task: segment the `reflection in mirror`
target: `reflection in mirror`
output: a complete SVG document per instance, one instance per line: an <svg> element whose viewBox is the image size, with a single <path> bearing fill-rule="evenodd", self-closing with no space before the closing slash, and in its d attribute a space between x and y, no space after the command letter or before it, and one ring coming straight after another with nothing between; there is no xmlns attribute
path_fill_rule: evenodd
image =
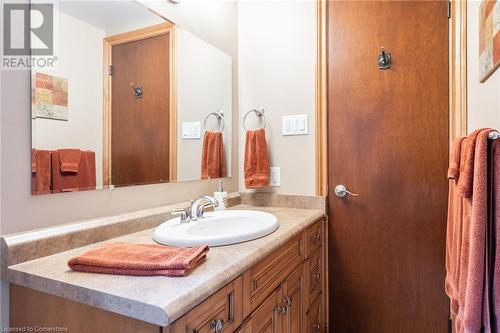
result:
<svg viewBox="0 0 500 333"><path fill-rule="evenodd" d="M54 4L56 59L54 68L32 68L32 194L55 193L177 181L195 180L230 176L232 112L232 60L230 56L207 42L170 22L135 1L65 1Z"/></svg>

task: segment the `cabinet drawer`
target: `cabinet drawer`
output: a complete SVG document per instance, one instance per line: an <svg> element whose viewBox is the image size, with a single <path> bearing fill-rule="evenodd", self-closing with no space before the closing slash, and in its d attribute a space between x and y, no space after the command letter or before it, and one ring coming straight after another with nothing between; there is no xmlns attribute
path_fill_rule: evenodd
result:
<svg viewBox="0 0 500 333"><path fill-rule="evenodd" d="M306 277L305 282L306 284L305 299L306 310L314 300L321 294L322 290L323 281L322 262L322 248L318 248L306 261Z"/></svg>
<svg viewBox="0 0 500 333"><path fill-rule="evenodd" d="M323 220L321 219L313 224L313 225L307 228L306 233L306 257L309 257L315 250L321 246L324 238Z"/></svg>
<svg viewBox="0 0 500 333"><path fill-rule="evenodd" d="M252 311L278 287L281 282L302 263L304 257L303 234L299 234L261 261L248 270L243 275L243 297L244 301L243 308L243 313L245 317Z"/></svg>
<svg viewBox="0 0 500 333"><path fill-rule="evenodd" d="M311 306L307 312L306 317L307 317L306 322L306 328L305 333L320 333L324 331L324 326L322 320L322 299L321 295L315 299L311 305Z"/></svg>
<svg viewBox="0 0 500 333"><path fill-rule="evenodd" d="M222 332L231 333L235 331L242 322L242 278L239 277L227 285L209 298L186 314L175 322L173 324L171 328L171 333L209 333Z"/></svg>

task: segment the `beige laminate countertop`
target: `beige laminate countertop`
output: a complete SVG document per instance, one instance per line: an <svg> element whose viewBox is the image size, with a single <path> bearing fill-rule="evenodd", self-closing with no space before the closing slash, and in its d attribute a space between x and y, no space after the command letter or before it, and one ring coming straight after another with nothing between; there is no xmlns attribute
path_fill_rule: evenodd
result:
<svg viewBox="0 0 500 333"><path fill-rule="evenodd" d="M322 211L318 210L266 207L255 207L239 205L231 209L255 209L273 213L281 223L279 229L268 236L248 242L227 246L210 248L206 262L185 277L139 277L72 272L67 265L69 259L101 244L114 242L137 243L154 243L152 238L154 229L149 229L41 258L8 267L5 276L9 282L130 317L161 326L167 326L237 277L253 265L324 215Z"/></svg>

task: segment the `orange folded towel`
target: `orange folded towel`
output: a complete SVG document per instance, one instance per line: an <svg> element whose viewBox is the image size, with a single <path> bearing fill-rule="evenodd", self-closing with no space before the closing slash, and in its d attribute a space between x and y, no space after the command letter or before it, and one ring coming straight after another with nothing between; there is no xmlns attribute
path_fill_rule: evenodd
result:
<svg viewBox="0 0 500 333"><path fill-rule="evenodd" d="M244 170L245 184L246 188L255 188L269 186L269 163L268 150L265 135L265 129L259 129L257 130L250 130L246 132L245 154L244 159Z"/></svg>
<svg viewBox="0 0 500 333"><path fill-rule="evenodd" d="M43 194L51 192L51 152L47 150L42 150L32 149L32 194Z"/></svg>
<svg viewBox="0 0 500 333"><path fill-rule="evenodd" d="M204 245L191 248L174 247L152 244L135 244L113 243L101 246L69 260L68 265L74 271L94 273L121 275L146 276L185 276L200 264L205 261L208 250L208 246Z"/></svg>
<svg viewBox="0 0 500 333"><path fill-rule="evenodd" d="M221 131L215 132L209 131L205 131L203 140L201 164L201 179L217 178L226 177L227 173L224 151L223 140L223 135Z"/></svg>
<svg viewBox="0 0 500 333"><path fill-rule="evenodd" d="M78 149L58 149L59 158L60 166L60 172L68 172L77 173L79 172L81 157L81 151Z"/></svg>

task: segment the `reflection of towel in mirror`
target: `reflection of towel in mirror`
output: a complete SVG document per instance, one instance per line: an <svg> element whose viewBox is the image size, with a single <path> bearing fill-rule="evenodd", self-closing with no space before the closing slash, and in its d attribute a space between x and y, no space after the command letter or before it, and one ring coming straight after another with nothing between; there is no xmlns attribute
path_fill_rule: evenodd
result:
<svg viewBox="0 0 500 333"><path fill-rule="evenodd" d="M54 193L63 192L68 192L86 190L91 190L96 188L96 176L95 153L91 151L81 151L81 157L78 172L62 172L61 168L60 155L59 151L52 151L52 168L53 190Z"/></svg>
<svg viewBox="0 0 500 333"><path fill-rule="evenodd" d="M71 172L75 173L79 172L80 163L81 159L81 151L78 149L58 149L60 164L60 168L61 172Z"/></svg>
<svg viewBox="0 0 500 333"><path fill-rule="evenodd" d="M219 131L215 132L209 131L205 131L203 141L201 163L201 179L217 178L226 177L227 172L224 153L223 138L222 132Z"/></svg>
<svg viewBox="0 0 500 333"><path fill-rule="evenodd" d="M259 129L257 130L248 130L246 133L245 154L244 159L244 170L245 184L246 188L255 188L269 186L269 163L268 150L265 135L265 129Z"/></svg>
<svg viewBox="0 0 500 333"><path fill-rule="evenodd" d="M32 194L42 194L51 192L51 152L47 150L42 150L32 149Z"/></svg>

